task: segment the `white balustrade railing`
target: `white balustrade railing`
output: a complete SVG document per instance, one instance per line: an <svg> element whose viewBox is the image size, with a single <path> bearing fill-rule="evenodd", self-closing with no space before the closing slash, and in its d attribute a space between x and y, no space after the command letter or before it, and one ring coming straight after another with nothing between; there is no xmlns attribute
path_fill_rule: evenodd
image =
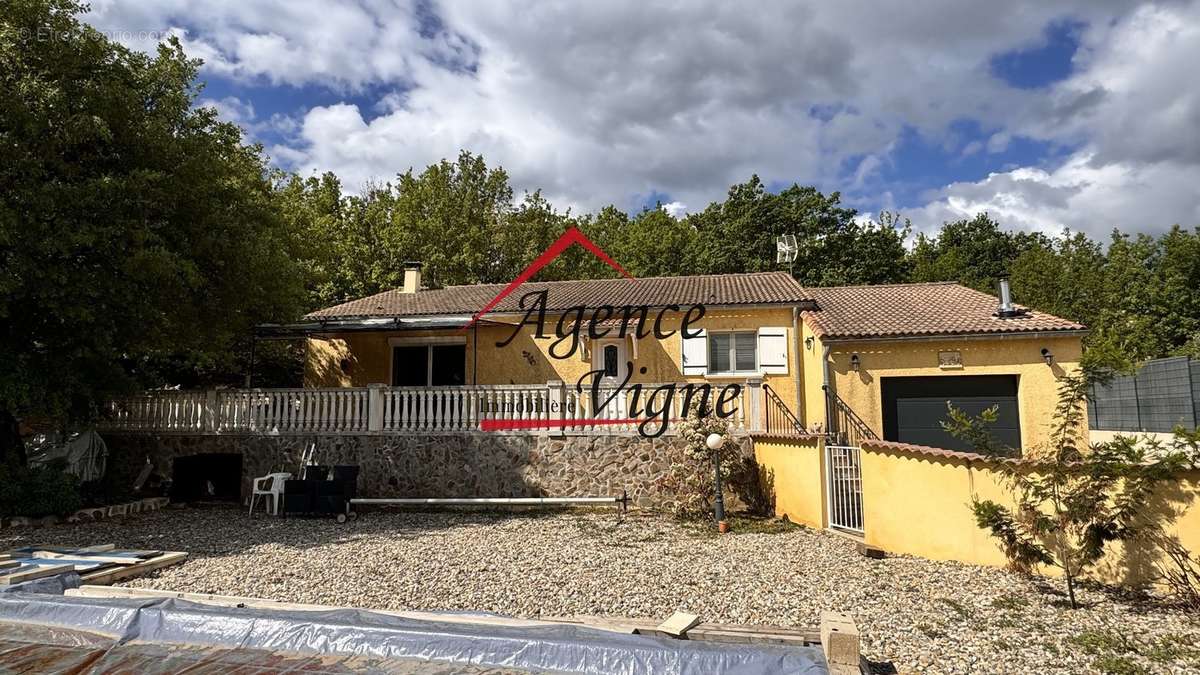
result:
<svg viewBox="0 0 1200 675"><path fill-rule="evenodd" d="M209 433L264 433L268 434L398 432L452 433L480 430L577 435L634 434L645 419L647 431L654 432L667 420L666 434L674 433L684 400L683 385L677 385L673 393L655 384L644 384L638 389L610 386L580 391L559 381L540 385L477 385L457 387L392 387L253 389L190 391L154 391L113 401L100 427L113 430ZM754 431L761 428L761 385L756 380L744 384L729 422L735 431ZM712 406L722 387L714 386Z"/></svg>

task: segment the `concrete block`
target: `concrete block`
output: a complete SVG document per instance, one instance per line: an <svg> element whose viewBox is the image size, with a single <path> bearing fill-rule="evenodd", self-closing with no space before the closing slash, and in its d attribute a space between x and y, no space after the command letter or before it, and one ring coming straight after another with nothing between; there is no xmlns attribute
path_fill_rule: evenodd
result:
<svg viewBox="0 0 1200 675"><path fill-rule="evenodd" d="M830 611L822 611L820 618L820 631L822 648L827 661L832 666L851 666L858 669L860 661L860 634L852 619L847 615Z"/></svg>

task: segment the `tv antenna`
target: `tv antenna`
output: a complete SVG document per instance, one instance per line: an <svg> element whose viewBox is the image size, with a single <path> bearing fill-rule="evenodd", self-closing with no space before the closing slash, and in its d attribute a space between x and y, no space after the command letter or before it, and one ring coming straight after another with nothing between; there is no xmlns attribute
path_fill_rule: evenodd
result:
<svg viewBox="0 0 1200 675"><path fill-rule="evenodd" d="M794 234L786 234L776 237L776 264L787 263L789 267L789 273L791 273L794 263L798 256L798 248L797 239Z"/></svg>

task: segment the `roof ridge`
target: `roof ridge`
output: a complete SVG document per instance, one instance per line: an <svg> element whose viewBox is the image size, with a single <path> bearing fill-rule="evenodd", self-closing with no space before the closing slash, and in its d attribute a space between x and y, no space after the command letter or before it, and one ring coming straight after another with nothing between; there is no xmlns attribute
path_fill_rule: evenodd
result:
<svg viewBox="0 0 1200 675"><path fill-rule="evenodd" d="M603 281L620 281L624 280L641 281L672 279L689 279L756 276L779 275L785 275L794 279L789 272L780 270L772 271L742 272L683 275L665 275L634 277L630 278L614 277L580 279L538 280L529 280L524 283L583 283ZM450 285L428 290L440 290L456 288L470 288L490 286L504 286L508 284L501 282L492 282L488 283Z"/></svg>
<svg viewBox="0 0 1200 675"><path fill-rule="evenodd" d="M959 286L972 290L976 290L958 281L926 281L922 282L901 282L878 284L872 284L868 283L860 284L853 284L830 286L804 286L804 290L835 290L842 289L875 288L910 287L927 286L952 285Z"/></svg>

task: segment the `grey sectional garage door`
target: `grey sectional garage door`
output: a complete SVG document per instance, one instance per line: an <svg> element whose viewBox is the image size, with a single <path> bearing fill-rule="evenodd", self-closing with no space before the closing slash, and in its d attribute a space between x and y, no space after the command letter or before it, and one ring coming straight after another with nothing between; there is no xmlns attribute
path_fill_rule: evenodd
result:
<svg viewBox="0 0 1200 675"><path fill-rule="evenodd" d="M1017 400L1017 376L931 376L926 377L883 378L881 383L883 402L885 439L957 450L972 450L967 444L944 431L940 424L947 419L947 401L972 415L977 415L989 407L998 406L999 419L992 429L993 436L1007 445L1020 449L1020 424Z"/></svg>

